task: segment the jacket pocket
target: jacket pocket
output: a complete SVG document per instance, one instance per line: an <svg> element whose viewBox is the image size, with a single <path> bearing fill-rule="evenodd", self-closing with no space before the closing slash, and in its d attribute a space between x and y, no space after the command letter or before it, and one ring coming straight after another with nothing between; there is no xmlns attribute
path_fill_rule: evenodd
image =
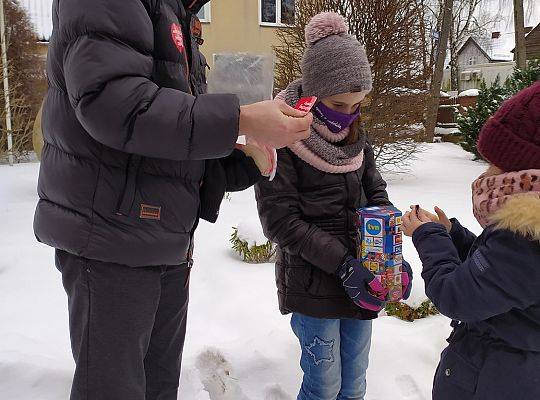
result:
<svg viewBox="0 0 540 400"><path fill-rule="evenodd" d="M126 170L125 183L120 197L118 201L116 212L117 215L126 216L130 214L133 204L135 196L136 190L137 181L137 177L142 158L141 156L131 154L129 158Z"/></svg>
<svg viewBox="0 0 540 400"><path fill-rule="evenodd" d="M472 394L476 393L480 370L464 357L449 347L443 351L440 364L437 369L434 382L434 398L439 399L452 399L463 398L462 396L467 393Z"/></svg>
<svg viewBox="0 0 540 400"><path fill-rule="evenodd" d="M307 266L285 266L284 269L284 281L286 289L288 293L301 294L306 295L310 288L313 283L313 267Z"/></svg>

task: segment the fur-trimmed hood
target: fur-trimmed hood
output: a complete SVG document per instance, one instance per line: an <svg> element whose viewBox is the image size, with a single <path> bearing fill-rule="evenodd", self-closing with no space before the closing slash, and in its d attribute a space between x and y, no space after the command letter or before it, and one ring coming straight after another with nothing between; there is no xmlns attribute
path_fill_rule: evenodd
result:
<svg viewBox="0 0 540 400"><path fill-rule="evenodd" d="M495 225L496 229L506 229L532 239L536 241L540 242L540 197L533 194L524 194L520 195L516 195L515 198L510 199L492 216L491 221Z"/></svg>

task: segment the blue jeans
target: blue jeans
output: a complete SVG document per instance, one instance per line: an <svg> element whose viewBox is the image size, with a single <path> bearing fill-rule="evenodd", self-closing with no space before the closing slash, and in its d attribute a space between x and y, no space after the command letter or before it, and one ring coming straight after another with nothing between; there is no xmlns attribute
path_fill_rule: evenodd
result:
<svg viewBox="0 0 540 400"><path fill-rule="evenodd" d="M300 364L304 374L302 385L297 400L363 400L366 390L366 372L369 361L369 353L371 342L372 322L368 321L349 319L323 319L310 317L297 313L293 313L291 321L292 328L300 342L302 352Z"/></svg>

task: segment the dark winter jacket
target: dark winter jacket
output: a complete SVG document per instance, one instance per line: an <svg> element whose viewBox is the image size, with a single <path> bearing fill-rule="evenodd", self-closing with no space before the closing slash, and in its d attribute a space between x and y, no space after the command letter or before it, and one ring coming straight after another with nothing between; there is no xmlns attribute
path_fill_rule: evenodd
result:
<svg viewBox="0 0 540 400"><path fill-rule="evenodd" d="M38 188L40 198L35 215L34 229L39 241L70 253L92 259L135 266L179 264L191 258L192 235L200 215L214 222L224 191L243 189L261 177L252 161L233 149L238 135L239 103L234 95L205 95L205 59L200 55L196 38L198 21L194 15L206 1L150 0L78 0L54 1L53 5L53 32L49 48L47 67L49 86L43 109L44 146Z"/></svg>
<svg viewBox="0 0 540 400"><path fill-rule="evenodd" d="M357 209L365 206L390 205L386 191L386 184L376 169L372 147L366 144L364 163L358 171L342 174L333 174L322 172L302 160L288 149L278 151L278 170L273 182L261 182L256 185L256 196L260 218L266 236L278 245L276 268L276 279L280 309L283 314L295 312L318 318L346 318L369 319L376 317L376 313L362 309L355 305L346 294L341 281L335 274L348 255L357 256L359 243Z"/></svg>
<svg viewBox="0 0 540 400"><path fill-rule="evenodd" d="M494 224L487 228L478 238L455 221L449 235L442 225L433 223L425 224L414 233L413 240L423 262L423 276L428 296L443 314L453 319L454 331L444 352L435 377L433 400L473 399L478 400L535 400L540 398L540 200L524 197L509 201L494 216Z"/></svg>

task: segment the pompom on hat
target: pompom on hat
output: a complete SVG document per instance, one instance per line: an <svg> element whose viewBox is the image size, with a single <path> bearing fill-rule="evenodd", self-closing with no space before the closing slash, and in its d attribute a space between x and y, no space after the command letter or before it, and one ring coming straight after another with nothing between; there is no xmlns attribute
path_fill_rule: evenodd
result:
<svg viewBox="0 0 540 400"><path fill-rule="evenodd" d="M311 19L306 27L305 32L306 43L309 45L313 45L319 40L331 35L342 35L347 33L348 29L344 19L342 16L336 13L328 12L318 14Z"/></svg>
<svg viewBox="0 0 540 400"><path fill-rule="evenodd" d="M306 26L305 35L307 45L302 62L303 96L316 96L320 99L342 93L368 91L372 91L372 81L370 65L363 47L354 36L348 34L348 29L345 19L339 14L332 12L323 12L313 17Z"/></svg>
<svg viewBox="0 0 540 400"><path fill-rule="evenodd" d="M540 169L540 80L534 84L518 93L503 103L501 107L484 125L479 136L477 147L481 155L492 164L506 172L518 171L532 169Z"/></svg>

